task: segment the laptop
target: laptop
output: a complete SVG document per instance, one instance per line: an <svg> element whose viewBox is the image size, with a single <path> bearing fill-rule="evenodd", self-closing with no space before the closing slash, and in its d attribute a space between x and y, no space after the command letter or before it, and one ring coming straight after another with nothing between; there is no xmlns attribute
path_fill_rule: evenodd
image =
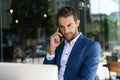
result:
<svg viewBox="0 0 120 80"><path fill-rule="evenodd" d="M0 63L0 80L58 80L58 70L57 66L53 65L38 64L33 64L19 63Z"/></svg>

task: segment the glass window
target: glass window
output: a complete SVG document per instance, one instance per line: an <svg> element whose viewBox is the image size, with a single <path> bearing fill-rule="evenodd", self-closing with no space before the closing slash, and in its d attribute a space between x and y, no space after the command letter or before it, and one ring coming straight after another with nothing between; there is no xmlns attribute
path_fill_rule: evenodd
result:
<svg viewBox="0 0 120 80"><path fill-rule="evenodd" d="M96 77L97 78L100 80L110 79L110 75L112 78L112 79L116 77L117 76L116 73L109 74L108 68L103 66L105 64L107 64L106 57L108 56L117 57L119 61L120 57L120 0L90 0L90 11L91 21L88 26L87 31L89 35L88 34L88 37L91 33L94 37L95 35L94 40L96 37L98 41L100 42L102 47L101 48L100 64L99 65Z"/></svg>
<svg viewBox="0 0 120 80"><path fill-rule="evenodd" d="M90 28L90 30L92 29L96 30L94 31L97 32L99 37L99 41L101 42L102 46L102 48L106 50L110 49L114 49L114 46L119 45L120 41L120 32L119 28L120 30L120 24L119 26L120 20L120 10L119 12L120 8L120 3L119 5L120 1L118 0L90 0L90 4L91 16L92 23L90 24L92 24ZM95 28L92 28L93 27Z"/></svg>

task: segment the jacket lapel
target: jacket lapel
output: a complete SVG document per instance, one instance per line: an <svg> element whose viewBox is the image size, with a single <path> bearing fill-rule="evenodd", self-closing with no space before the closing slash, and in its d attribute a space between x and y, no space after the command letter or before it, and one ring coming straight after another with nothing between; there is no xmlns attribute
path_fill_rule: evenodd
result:
<svg viewBox="0 0 120 80"><path fill-rule="evenodd" d="M84 45L83 41L85 40L82 40L86 37L82 34L81 34L74 45L69 57L68 60L66 67L67 69L71 64L71 62L75 55L78 50L79 48L80 50L83 46ZM79 44L80 44L80 45L79 46Z"/></svg>
<svg viewBox="0 0 120 80"><path fill-rule="evenodd" d="M60 63L62 54L64 47L65 43L64 42L64 40L59 47L59 51L58 49L56 53L58 53L57 56L56 61L56 65L57 63L58 67L60 67Z"/></svg>

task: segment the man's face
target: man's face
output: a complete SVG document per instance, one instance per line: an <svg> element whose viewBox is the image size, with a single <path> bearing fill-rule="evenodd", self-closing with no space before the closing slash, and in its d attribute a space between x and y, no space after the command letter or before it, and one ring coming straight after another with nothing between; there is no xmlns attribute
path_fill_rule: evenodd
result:
<svg viewBox="0 0 120 80"><path fill-rule="evenodd" d="M70 41L76 37L79 33L78 31L78 27L80 22L79 20L75 21L72 15L71 16L65 17L59 17L58 21L60 30L62 34L66 39L66 40L70 42Z"/></svg>

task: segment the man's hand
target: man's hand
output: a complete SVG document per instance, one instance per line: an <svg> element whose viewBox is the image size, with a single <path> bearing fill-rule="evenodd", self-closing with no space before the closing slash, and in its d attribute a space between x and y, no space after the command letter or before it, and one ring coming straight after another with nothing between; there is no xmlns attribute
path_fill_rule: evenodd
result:
<svg viewBox="0 0 120 80"><path fill-rule="evenodd" d="M56 32L52 35L50 37L50 45L48 49L48 53L51 55L55 53L55 50L58 45L59 47L59 45L61 42L60 37L62 37L62 35L59 31L59 27Z"/></svg>

